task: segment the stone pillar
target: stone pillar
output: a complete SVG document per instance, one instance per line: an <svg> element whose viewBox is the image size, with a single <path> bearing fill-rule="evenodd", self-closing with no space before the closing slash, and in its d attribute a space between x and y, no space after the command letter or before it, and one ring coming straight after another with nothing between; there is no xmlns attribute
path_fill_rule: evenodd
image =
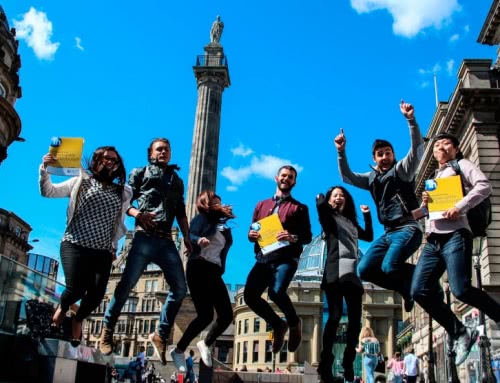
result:
<svg viewBox="0 0 500 383"><path fill-rule="evenodd" d="M220 126L222 95L223 90L230 85L228 66L224 54L222 46L217 43L211 43L205 46L205 55L198 57L196 65L193 69L197 80L198 96L194 128L189 174L187 197L187 213L189 221L197 211L195 206L197 197L202 190L216 190L216 183Z"/></svg>
<svg viewBox="0 0 500 383"><path fill-rule="evenodd" d="M317 365L319 361L319 347L321 334L320 333L320 328L319 317L314 316L314 321L313 327L313 334L311 352L311 364L313 365Z"/></svg>

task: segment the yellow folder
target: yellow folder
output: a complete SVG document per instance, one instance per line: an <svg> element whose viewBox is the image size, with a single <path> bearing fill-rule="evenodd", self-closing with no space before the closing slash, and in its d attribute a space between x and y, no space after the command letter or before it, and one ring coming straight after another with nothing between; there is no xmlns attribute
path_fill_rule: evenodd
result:
<svg viewBox="0 0 500 383"><path fill-rule="evenodd" d="M455 206L457 202L463 198L463 195L461 179L459 175L434 179L432 180L426 180L425 185L425 189L428 193L430 198L429 199L428 207L429 213L429 219L443 219L442 213L450 208Z"/></svg>

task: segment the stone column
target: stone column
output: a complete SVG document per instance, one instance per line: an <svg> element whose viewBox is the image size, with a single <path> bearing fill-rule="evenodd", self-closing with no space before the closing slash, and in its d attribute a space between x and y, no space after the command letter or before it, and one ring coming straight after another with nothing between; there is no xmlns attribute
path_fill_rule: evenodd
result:
<svg viewBox="0 0 500 383"><path fill-rule="evenodd" d="M228 66L224 54L222 46L217 43L211 43L205 46L205 55L198 57L196 65L193 69L197 80L198 92L198 97L194 128L189 174L187 197L187 213L189 221L197 211L195 206L197 197L202 190L216 190L216 179L217 173L222 95L223 90L230 85Z"/></svg>
<svg viewBox="0 0 500 383"><path fill-rule="evenodd" d="M314 318L313 325L313 334L311 352L311 363L312 365L316 365L319 361L318 361L320 338L320 329L319 318L315 316Z"/></svg>

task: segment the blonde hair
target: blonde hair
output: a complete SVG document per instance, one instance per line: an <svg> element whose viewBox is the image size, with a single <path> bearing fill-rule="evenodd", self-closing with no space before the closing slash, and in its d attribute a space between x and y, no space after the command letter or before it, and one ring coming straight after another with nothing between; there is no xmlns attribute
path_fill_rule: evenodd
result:
<svg viewBox="0 0 500 383"><path fill-rule="evenodd" d="M360 341L365 338L372 337L374 338L375 336L373 331L370 327L366 326L361 329L361 330L359 338Z"/></svg>

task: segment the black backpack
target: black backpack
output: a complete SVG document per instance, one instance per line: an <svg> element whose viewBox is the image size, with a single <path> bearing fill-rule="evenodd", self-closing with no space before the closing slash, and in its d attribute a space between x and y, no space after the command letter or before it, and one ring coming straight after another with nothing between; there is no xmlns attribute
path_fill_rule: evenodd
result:
<svg viewBox="0 0 500 383"><path fill-rule="evenodd" d="M485 237L487 234L486 230L489 225L492 221L491 210L491 203L489 196L467 212L467 216L470 228L474 237ZM457 175L461 175L461 170L459 164L457 160L453 160L449 162L449 163ZM462 190L465 197L466 194L463 177L461 177Z"/></svg>

